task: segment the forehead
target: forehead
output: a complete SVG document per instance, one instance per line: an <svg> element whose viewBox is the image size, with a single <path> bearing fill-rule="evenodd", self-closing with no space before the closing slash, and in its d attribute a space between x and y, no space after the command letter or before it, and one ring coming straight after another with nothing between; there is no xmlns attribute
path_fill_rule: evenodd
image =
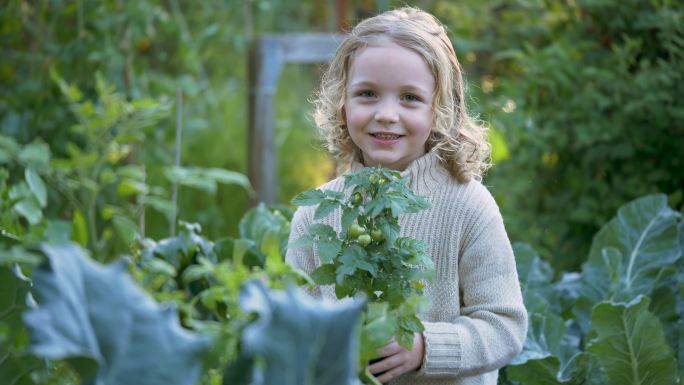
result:
<svg viewBox="0 0 684 385"><path fill-rule="evenodd" d="M348 71L348 86L353 86L354 83L365 82L394 83L400 84L407 83L414 85L419 85L432 91L434 87L435 79L426 61L418 52L400 45L389 40L382 40L365 46L358 49L353 56Z"/></svg>

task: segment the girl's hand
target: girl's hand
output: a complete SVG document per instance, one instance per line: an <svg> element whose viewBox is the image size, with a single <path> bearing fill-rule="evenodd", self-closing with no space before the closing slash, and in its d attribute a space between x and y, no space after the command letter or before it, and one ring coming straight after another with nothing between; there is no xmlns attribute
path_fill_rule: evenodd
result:
<svg viewBox="0 0 684 385"><path fill-rule="evenodd" d="M381 383L386 383L406 373L419 369L422 362L424 351L424 343L422 333L414 333L413 347L410 351L401 346L393 340L379 350L379 354L382 359L374 363L367 368L372 375L381 374L377 378Z"/></svg>

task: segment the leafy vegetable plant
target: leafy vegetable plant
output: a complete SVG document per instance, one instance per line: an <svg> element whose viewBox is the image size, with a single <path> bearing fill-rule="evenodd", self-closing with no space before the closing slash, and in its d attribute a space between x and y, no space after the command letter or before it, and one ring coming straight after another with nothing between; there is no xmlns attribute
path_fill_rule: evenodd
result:
<svg viewBox="0 0 684 385"><path fill-rule="evenodd" d="M564 273L559 281L552 283L553 271L530 246L519 244L514 246L524 299L530 318L528 334L523 350L505 370L503 377L515 384L597 384L647 384L658 385L681 383L684 372L684 295L683 284L684 224L679 213L669 208L665 195L653 195L638 199L622 207L615 218L605 225L594 238L589 257L580 273Z"/></svg>
<svg viewBox="0 0 684 385"><path fill-rule="evenodd" d="M376 350L394 337L401 346L411 349L414 333L424 331L423 326L417 315L425 301L422 296L425 280L432 277L434 267L423 242L410 238L400 236L399 216L424 210L430 206L428 202L415 194L408 188L398 172L382 168L366 168L346 176L344 185L346 193L315 189L300 194L293 199L293 203L300 206L317 205L313 220L323 219L335 210L341 210L341 221L338 231L330 225L319 223L312 224L308 229L309 233L296 241L291 247L316 246L322 264L311 274L313 281L320 285L334 284L336 296L341 298L363 294L368 300L362 332L361 361L364 368L367 360L377 357ZM373 380L366 372L363 380Z"/></svg>

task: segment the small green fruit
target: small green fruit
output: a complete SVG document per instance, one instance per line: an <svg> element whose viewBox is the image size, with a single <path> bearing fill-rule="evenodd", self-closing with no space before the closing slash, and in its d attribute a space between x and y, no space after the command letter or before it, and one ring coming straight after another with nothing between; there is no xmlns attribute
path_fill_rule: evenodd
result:
<svg viewBox="0 0 684 385"><path fill-rule="evenodd" d="M356 206L357 205L362 202L363 198L361 194L359 192L355 192L353 196L353 202Z"/></svg>
<svg viewBox="0 0 684 385"><path fill-rule="evenodd" d="M353 223L349 228L348 232L351 237L358 237L361 235L366 233L366 229L358 224L357 223Z"/></svg>
<svg viewBox="0 0 684 385"><path fill-rule="evenodd" d="M357 240L360 245L364 247L371 243L371 236L367 234L362 234L358 236Z"/></svg>
<svg viewBox="0 0 684 385"><path fill-rule="evenodd" d="M381 229L376 229L378 228L371 230L370 234L373 240L379 242L383 240L384 239L384 235Z"/></svg>

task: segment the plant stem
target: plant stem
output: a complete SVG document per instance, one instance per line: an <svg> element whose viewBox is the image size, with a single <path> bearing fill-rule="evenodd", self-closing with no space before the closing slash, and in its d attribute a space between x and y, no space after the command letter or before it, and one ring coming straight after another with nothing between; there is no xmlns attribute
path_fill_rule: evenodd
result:
<svg viewBox="0 0 684 385"><path fill-rule="evenodd" d="M182 124L183 96L181 87L176 89L176 122L175 153L174 166L179 168L180 164L182 131ZM178 198L178 187L177 182L173 181L172 184L172 202L173 210L170 225L170 237L175 237L175 226L178 209L177 196Z"/></svg>
<svg viewBox="0 0 684 385"><path fill-rule="evenodd" d="M382 383L378 381L376 377L371 374L368 370L368 366L366 366L361 372L359 375L359 379L361 380L363 384L370 385L382 385Z"/></svg>

